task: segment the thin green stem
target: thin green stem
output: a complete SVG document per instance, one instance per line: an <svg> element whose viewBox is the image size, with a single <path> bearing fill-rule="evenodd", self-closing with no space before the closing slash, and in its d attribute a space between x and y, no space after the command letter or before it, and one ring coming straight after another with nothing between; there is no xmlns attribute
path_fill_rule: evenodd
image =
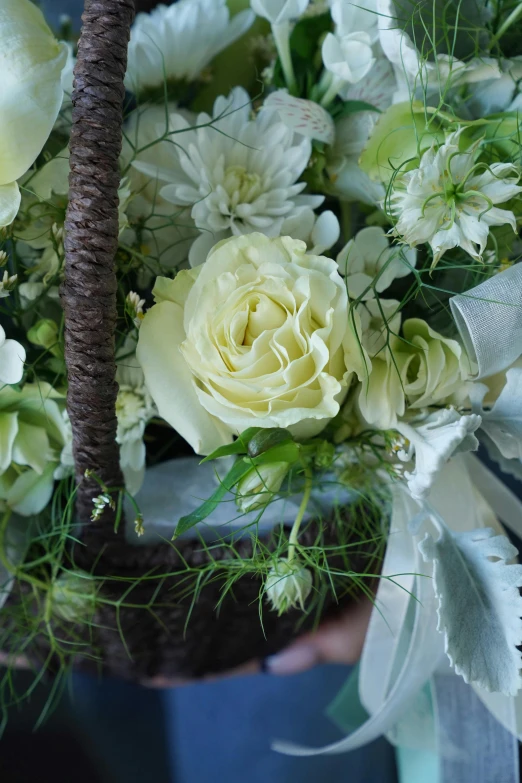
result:
<svg viewBox="0 0 522 783"><path fill-rule="evenodd" d="M281 64L286 84L290 93L297 96L297 87L291 54L290 45L290 29L289 22L284 22L277 25L272 25L272 32Z"/></svg>
<svg viewBox="0 0 522 783"><path fill-rule="evenodd" d="M313 475L310 468L305 468L305 486L302 500L295 520L289 538L288 555L287 559L289 564L293 561L298 543L298 535L310 498L313 485Z"/></svg>
<svg viewBox="0 0 522 783"><path fill-rule="evenodd" d="M522 14L522 2L520 2L513 10L499 27L496 33L492 38L489 45L490 49L494 46L507 31L518 19Z"/></svg>

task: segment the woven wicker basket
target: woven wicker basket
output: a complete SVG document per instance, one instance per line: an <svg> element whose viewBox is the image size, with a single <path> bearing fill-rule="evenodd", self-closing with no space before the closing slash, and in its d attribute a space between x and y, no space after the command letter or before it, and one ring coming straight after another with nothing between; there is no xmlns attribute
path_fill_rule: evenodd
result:
<svg viewBox="0 0 522 783"><path fill-rule="evenodd" d="M134 13L134 0L86 0L75 75L73 122L70 144L70 197L66 221L66 270L61 294L65 315L65 342L69 384L67 405L73 431L73 443L78 490L76 512L81 528L81 546L76 546L71 556L75 565L104 578L103 594L116 602L125 594L127 601L117 610L106 602L97 611L80 665L87 665L95 656L110 673L139 680L156 676L195 676L222 671L253 658L263 658L289 642L302 615L293 611L281 617L266 611L261 625L259 617L259 579L242 577L216 611L222 585L212 581L202 590L195 605L176 596L176 572L184 562L196 567L204 563L208 555L197 541L184 541L176 549L166 544L152 547L128 545L124 538L123 523L115 534L113 513L108 509L97 523L91 522L92 500L101 491L96 481L84 477L89 469L109 486L123 486L116 436L116 397L114 333L116 324L116 280L114 260L118 241L118 191L127 46ZM252 553L251 541L244 538L235 549L246 556ZM301 542L317 540L313 524L304 531ZM322 596L322 613L335 606L332 597ZM227 547L212 549L214 559L227 556ZM300 631L312 622L311 616L300 623ZM143 581L143 574L159 577ZM325 540L333 536L322 530ZM144 609L154 603L154 612Z"/></svg>

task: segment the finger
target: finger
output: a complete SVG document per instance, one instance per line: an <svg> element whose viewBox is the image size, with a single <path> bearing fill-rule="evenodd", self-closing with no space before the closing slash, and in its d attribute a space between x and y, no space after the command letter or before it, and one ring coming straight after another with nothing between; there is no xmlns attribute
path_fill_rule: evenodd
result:
<svg viewBox="0 0 522 783"><path fill-rule="evenodd" d="M265 670L271 673L281 675L293 674L307 670L320 663L332 663L353 664L358 660L361 654L365 636L372 608L371 602L366 600L352 606L338 618L325 622L316 632L305 635L280 653L267 659L264 666Z"/></svg>

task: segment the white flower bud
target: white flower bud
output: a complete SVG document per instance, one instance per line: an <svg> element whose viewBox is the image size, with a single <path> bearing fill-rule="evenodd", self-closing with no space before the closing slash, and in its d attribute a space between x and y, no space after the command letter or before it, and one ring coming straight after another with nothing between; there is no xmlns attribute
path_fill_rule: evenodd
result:
<svg viewBox="0 0 522 783"><path fill-rule="evenodd" d="M275 462L273 463L253 467L238 484L236 501L240 510L245 513L266 505L279 490L289 470L289 463L285 462Z"/></svg>
<svg viewBox="0 0 522 783"><path fill-rule="evenodd" d="M311 591L313 580L311 572L296 561L290 562L285 559L280 559L270 571L265 586L265 592L272 605L272 609L277 611L280 615L292 608L300 607L304 612L304 603Z"/></svg>

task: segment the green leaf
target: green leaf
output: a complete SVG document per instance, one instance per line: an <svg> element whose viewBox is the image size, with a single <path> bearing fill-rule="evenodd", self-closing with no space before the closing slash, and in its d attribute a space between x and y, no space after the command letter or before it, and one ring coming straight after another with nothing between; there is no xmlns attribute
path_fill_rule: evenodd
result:
<svg viewBox="0 0 522 783"><path fill-rule="evenodd" d="M382 113L380 109L367 102L359 100L351 100L344 102L339 112L335 114L335 119L337 120L354 113L365 111L370 111L378 113Z"/></svg>
<svg viewBox="0 0 522 783"><path fill-rule="evenodd" d="M251 460L239 459L220 483L211 497L190 514L180 518L174 532L173 539L185 532L189 530L197 524L207 518L216 508L225 495L252 469L252 464Z"/></svg>
<svg viewBox="0 0 522 783"><path fill-rule="evenodd" d="M251 465L256 466L278 462L286 462L292 465L299 460L301 452L300 446L291 440L289 440L272 448L253 458L245 458L243 459Z"/></svg>
<svg viewBox="0 0 522 783"><path fill-rule="evenodd" d="M260 429L254 436L249 439L248 446L248 453L251 457L255 457L275 446L288 441L292 441L292 436L288 430L281 428L268 428L264 429Z"/></svg>
<svg viewBox="0 0 522 783"><path fill-rule="evenodd" d="M209 455L202 460L201 464L218 458L238 454L247 453L250 440L255 437L258 433L263 431L262 428L256 427L247 428L243 433L239 435L238 439L232 443L219 447Z"/></svg>
<svg viewBox="0 0 522 783"><path fill-rule="evenodd" d="M398 169L404 171L417 165L419 156L436 141L442 141L444 136L439 118L428 117L436 111L418 102L407 102L394 105L381 114L359 160L360 167L371 179L388 183Z"/></svg>

